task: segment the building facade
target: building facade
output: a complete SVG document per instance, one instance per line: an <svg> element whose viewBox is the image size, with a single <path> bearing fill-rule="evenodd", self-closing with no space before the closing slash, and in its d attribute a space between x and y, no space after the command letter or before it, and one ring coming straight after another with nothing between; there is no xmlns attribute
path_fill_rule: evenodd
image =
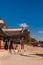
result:
<svg viewBox="0 0 43 65"><path fill-rule="evenodd" d="M30 40L30 31L25 30L27 29L19 28L7 28L7 27L2 19L1 21L0 19L0 48L3 48L6 41L7 41L7 42L12 40L13 41L17 43L19 43L20 38L22 38L23 36L24 40Z"/></svg>

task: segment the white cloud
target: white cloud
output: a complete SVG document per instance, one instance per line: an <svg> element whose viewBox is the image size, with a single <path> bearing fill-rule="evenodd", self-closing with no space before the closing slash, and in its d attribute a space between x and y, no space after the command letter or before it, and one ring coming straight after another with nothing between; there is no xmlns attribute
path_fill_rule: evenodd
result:
<svg viewBox="0 0 43 65"><path fill-rule="evenodd" d="M43 41L43 38L38 39L41 41Z"/></svg>
<svg viewBox="0 0 43 65"><path fill-rule="evenodd" d="M34 37L37 35L32 35Z"/></svg>
<svg viewBox="0 0 43 65"><path fill-rule="evenodd" d="M43 31L38 31L38 33L42 34L43 32Z"/></svg>
<svg viewBox="0 0 43 65"><path fill-rule="evenodd" d="M34 34L35 35L31 35L31 37L36 38L38 36Z"/></svg>
<svg viewBox="0 0 43 65"><path fill-rule="evenodd" d="M25 23L22 23L18 26L26 28L29 26Z"/></svg>

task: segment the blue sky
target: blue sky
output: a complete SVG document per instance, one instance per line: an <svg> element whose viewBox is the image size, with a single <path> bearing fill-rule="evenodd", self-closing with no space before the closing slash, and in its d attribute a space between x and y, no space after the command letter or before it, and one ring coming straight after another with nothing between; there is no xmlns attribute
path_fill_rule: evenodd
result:
<svg viewBox="0 0 43 65"><path fill-rule="evenodd" d="M15 28L20 27L21 23L22 24L28 28L30 31L31 37L33 37L37 39L38 40L43 40L43 0L0 0L0 18L2 18L8 27ZM24 24L25 24L26 25L24 25Z"/></svg>

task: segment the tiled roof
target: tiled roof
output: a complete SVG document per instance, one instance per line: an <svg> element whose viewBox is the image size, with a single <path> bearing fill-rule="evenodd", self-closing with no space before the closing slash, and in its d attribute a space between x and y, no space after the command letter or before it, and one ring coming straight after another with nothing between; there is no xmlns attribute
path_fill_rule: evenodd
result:
<svg viewBox="0 0 43 65"><path fill-rule="evenodd" d="M22 35L24 33L17 31L6 31L3 33L5 33L9 36L13 36Z"/></svg>
<svg viewBox="0 0 43 65"><path fill-rule="evenodd" d="M11 36L23 35L22 28L14 28L12 29L2 29L3 31L6 35Z"/></svg>

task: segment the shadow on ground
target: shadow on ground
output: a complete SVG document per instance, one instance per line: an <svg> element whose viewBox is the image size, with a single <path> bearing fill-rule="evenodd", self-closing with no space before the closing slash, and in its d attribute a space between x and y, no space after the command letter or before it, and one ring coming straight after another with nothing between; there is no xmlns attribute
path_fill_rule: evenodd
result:
<svg viewBox="0 0 43 65"><path fill-rule="evenodd" d="M34 55L38 56L43 57L43 54L35 53L37 54L32 54L30 55Z"/></svg>
<svg viewBox="0 0 43 65"><path fill-rule="evenodd" d="M35 55L43 57L43 54L37 54L39 53L35 54Z"/></svg>
<svg viewBox="0 0 43 65"><path fill-rule="evenodd" d="M20 54L22 56L28 57L32 57L32 56Z"/></svg>
<svg viewBox="0 0 43 65"><path fill-rule="evenodd" d="M35 53L37 54L26 55L20 54L21 56L30 57L34 57L34 55L37 56L43 57L43 54L41 54Z"/></svg>

